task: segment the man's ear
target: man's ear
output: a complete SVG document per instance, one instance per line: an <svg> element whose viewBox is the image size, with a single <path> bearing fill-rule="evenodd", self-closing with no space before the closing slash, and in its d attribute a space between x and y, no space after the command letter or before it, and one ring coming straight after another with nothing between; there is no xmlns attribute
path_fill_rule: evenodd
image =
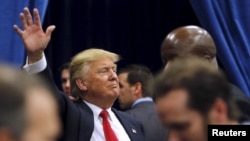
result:
<svg viewBox="0 0 250 141"><path fill-rule="evenodd" d="M87 90L87 88L86 84L82 79L78 78L78 80L77 78L75 82L76 84L80 90L85 91Z"/></svg>
<svg viewBox="0 0 250 141"><path fill-rule="evenodd" d="M212 59L209 55L205 55L204 57L203 55L203 59L209 61L207 62L212 63Z"/></svg>
<svg viewBox="0 0 250 141"><path fill-rule="evenodd" d="M224 100L220 99L222 98L217 98L212 106L210 111L209 113L209 117L212 123L218 124L222 123L226 120L227 120L228 113L228 109L227 105Z"/></svg>
<svg viewBox="0 0 250 141"><path fill-rule="evenodd" d="M137 94L140 98L142 95L142 84L139 82L138 82L133 85L134 89L134 92L136 96Z"/></svg>

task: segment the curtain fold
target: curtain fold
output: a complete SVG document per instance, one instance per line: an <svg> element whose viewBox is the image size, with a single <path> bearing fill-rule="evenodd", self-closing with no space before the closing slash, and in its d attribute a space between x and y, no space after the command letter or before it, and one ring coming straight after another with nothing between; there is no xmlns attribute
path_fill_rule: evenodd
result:
<svg viewBox="0 0 250 141"><path fill-rule="evenodd" d="M247 96L250 96L250 34L250 8L250 0L191 0L189 1L203 28L204 28L211 34L215 41L217 48L218 53L217 56L226 73L229 77L231 81L239 87L245 92Z"/></svg>
<svg viewBox="0 0 250 141"><path fill-rule="evenodd" d="M0 62L5 63L10 63L19 67L24 64L25 53L24 48L22 42L20 38L13 29L13 25L16 24L20 27L22 27L20 21L19 17L19 13L22 12L24 7L28 7L29 9L33 9L34 7L38 8L40 12L41 20L43 21L46 9L48 2L48 0L2 0L0 6L0 22L1 20L0 27Z"/></svg>

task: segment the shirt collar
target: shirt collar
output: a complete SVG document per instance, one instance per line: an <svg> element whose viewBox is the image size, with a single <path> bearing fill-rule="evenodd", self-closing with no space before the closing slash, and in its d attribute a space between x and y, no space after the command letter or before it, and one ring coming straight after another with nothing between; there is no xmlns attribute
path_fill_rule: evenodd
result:
<svg viewBox="0 0 250 141"><path fill-rule="evenodd" d="M103 109L95 105L84 100L82 101L84 102L88 105L86 106L90 106L88 107L92 110L94 117L95 118L99 119L101 117L99 116L101 112ZM112 118L111 114L112 110L111 112L111 108L109 108L105 110L109 113L109 116L108 116L110 120L112 120L111 116Z"/></svg>
<svg viewBox="0 0 250 141"><path fill-rule="evenodd" d="M144 97L137 99L132 105L131 107L133 108L134 106L142 102L152 102L153 101L151 97Z"/></svg>

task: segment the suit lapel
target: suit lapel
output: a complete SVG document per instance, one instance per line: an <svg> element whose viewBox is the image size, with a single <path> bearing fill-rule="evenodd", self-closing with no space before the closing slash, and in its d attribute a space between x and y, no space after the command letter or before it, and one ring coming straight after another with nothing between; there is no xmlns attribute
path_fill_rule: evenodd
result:
<svg viewBox="0 0 250 141"><path fill-rule="evenodd" d="M75 102L76 104L79 108L81 115L80 113L80 118L79 135L79 141L89 141L92 135L94 128L94 122L93 113L91 109L81 100L77 100L79 101Z"/></svg>
<svg viewBox="0 0 250 141"><path fill-rule="evenodd" d="M126 120L126 118L125 118L120 114L118 113L120 112L114 109L111 110L115 113L116 116L123 126L129 137L130 137L131 141L137 137L135 137L137 134L137 128L132 125L129 121L130 120Z"/></svg>

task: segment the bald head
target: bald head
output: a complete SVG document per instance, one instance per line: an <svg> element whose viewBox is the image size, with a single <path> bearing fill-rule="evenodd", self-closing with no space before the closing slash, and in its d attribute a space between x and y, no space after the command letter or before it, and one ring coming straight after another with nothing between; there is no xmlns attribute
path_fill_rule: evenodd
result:
<svg viewBox="0 0 250 141"><path fill-rule="evenodd" d="M200 27L196 26L184 26L176 29L169 33L166 37L162 43L161 50L161 56L163 64L166 65L168 61L171 61L178 57L185 57L194 55L203 58L208 59L211 61L215 58L216 54L216 49L215 44L212 38L208 32L204 29Z"/></svg>

